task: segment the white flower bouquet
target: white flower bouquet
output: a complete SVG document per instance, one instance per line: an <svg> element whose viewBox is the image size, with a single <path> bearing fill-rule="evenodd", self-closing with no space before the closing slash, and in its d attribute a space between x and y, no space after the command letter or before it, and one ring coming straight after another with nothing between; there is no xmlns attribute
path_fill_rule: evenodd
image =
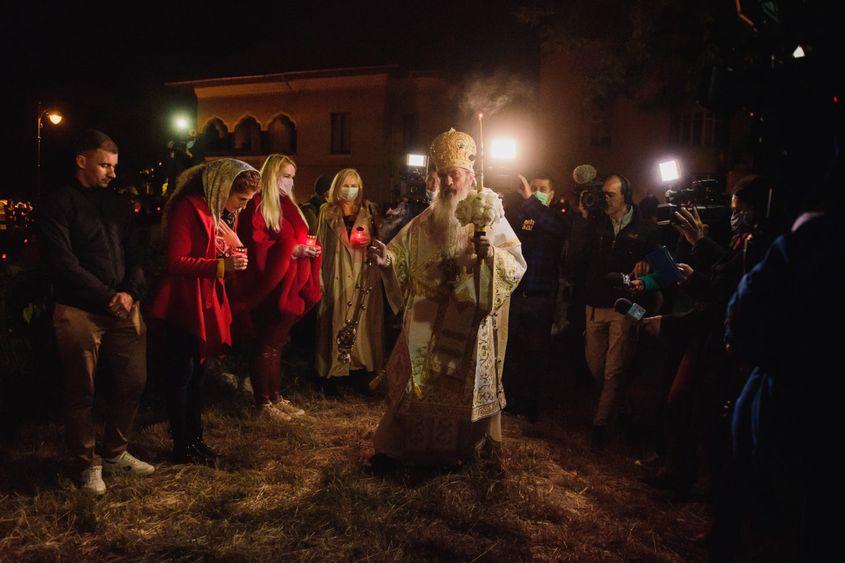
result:
<svg viewBox="0 0 845 563"><path fill-rule="evenodd" d="M486 228L494 223L504 216L504 210L499 196L492 190L485 188L480 191L472 190L468 196L457 204L455 214L457 219L462 225L473 224L477 235L482 235L486 234Z"/></svg>

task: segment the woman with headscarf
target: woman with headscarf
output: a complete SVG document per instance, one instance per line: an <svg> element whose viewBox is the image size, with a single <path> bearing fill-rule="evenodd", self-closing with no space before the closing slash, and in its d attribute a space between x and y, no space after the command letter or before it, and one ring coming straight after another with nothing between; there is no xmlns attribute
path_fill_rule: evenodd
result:
<svg viewBox="0 0 845 563"><path fill-rule="evenodd" d="M280 394L281 351L293 326L320 298L319 272L321 263L321 250L313 239L309 245L308 224L292 198L296 164L290 157L273 153L265 161L261 170L261 193L248 203L237 231L248 250L249 268L236 276L236 288L232 300L234 313L238 318L238 326L255 336L255 348L251 357L250 375L256 403L260 413L279 420L290 421L292 416L300 416L305 413Z"/></svg>
<svg viewBox="0 0 845 563"><path fill-rule="evenodd" d="M355 169L347 168L337 173L332 183L327 204L323 205L319 215L317 237L323 251L321 278L323 297L318 307L316 368L319 376L327 379L329 392L334 392L334 378L348 376L353 372L365 376L381 369L383 361L383 304L381 276L377 269L366 266L366 248L376 235L376 228L380 221L375 205L363 199L363 180ZM357 329L348 362L339 360L338 331L358 315Z"/></svg>
<svg viewBox="0 0 845 563"><path fill-rule="evenodd" d="M246 205L260 187L260 174L246 163L232 159L223 159L189 168L178 178L176 189L166 205L163 220L167 243L166 270L152 303L150 317L161 321L164 347L164 363L168 384L168 404L171 432L174 443L173 458L178 463L191 462L214 463L220 456L203 441L202 412L203 365L206 358L223 354L231 345L230 325L232 318L227 293L227 275L246 268L248 261L236 232L237 215Z"/></svg>

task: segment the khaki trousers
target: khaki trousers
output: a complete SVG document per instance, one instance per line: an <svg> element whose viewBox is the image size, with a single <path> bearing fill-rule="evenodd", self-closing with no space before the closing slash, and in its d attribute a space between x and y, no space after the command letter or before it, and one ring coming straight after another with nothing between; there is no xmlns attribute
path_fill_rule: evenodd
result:
<svg viewBox="0 0 845 563"><path fill-rule="evenodd" d="M106 402L105 425L102 448L103 455L110 458L118 455L127 449L129 431L137 411L140 398L146 382L146 328L139 310L139 306L136 302L129 316L122 320L109 315L98 315L70 306L58 304L54 307L53 322L63 371L62 376L64 390L66 443L75 464L82 468L101 465L101 458L95 451L95 427L93 418L94 380L100 355L107 361L114 381L109 387L111 392Z"/></svg>
<svg viewBox="0 0 845 563"><path fill-rule="evenodd" d="M632 321L612 308L602 308L586 306L586 358L588 366L593 376L602 389L593 424L597 426L605 426L614 412L622 379L630 354L631 333L633 325Z"/></svg>

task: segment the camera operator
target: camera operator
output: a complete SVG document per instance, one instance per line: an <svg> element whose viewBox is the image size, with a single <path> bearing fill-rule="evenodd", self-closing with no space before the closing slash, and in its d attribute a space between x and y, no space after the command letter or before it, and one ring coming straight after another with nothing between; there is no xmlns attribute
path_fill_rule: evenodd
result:
<svg viewBox="0 0 845 563"><path fill-rule="evenodd" d="M534 422L538 414L538 398L544 395L551 344L551 330L554 319L560 257L566 232L565 215L557 208L551 207L554 197L554 183L548 174L539 174L529 182L525 176L519 175L519 183L514 197L509 200L506 216L522 245L522 253L530 267L511 297L509 317L511 325L521 327L519 331L511 331L508 346L508 353L504 368L503 381L510 411L524 414Z"/></svg>
<svg viewBox="0 0 845 563"><path fill-rule="evenodd" d="M614 288L607 275L613 273L630 273L636 276L645 274L649 268L644 258L658 244L658 231L654 226L641 220L633 202L631 184L622 174L609 174L602 185L600 195L593 190L584 190L590 198L581 197L581 205L586 211L586 218L574 225L569 258L574 277L584 286L575 290L583 296L586 304L586 358L590 371L602 388L593 423L591 446L595 452L605 448L608 437L607 427L614 413L620 384L628 363L632 322L613 308L618 298L631 296L622 289Z"/></svg>
<svg viewBox="0 0 845 563"><path fill-rule="evenodd" d="M676 257L692 265L694 271L683 288L696 303L688 313L645 318L642 326L647 333L658 335L674 349L684 351L666 402L665 458L662 466L651 480L652 484L681 496L689 492L695 480L698 447L702 444L712 472L715 506L713 542L730 541L719 527L727 520L719 512L725 510L720 505L730 453L727 423L720 420L743 382L742 372L725 352L723 345L726 306L742 275L760 260L768 242L765 234L770 185L766 178L750 175L739 182L731 199L731 241L727 249L707 236L707 227L694 207L677 211L675 228L682 234Z"/></svg>

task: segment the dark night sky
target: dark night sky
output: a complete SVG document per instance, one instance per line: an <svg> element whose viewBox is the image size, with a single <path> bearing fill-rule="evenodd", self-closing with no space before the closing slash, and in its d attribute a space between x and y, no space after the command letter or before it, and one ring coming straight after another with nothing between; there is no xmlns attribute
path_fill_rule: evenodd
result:
<svg viewBox="0 0 845 563"><path fill-rule="evenodd" d="M100 128L115 137L121 147L121 166L124 176L155 159L165 144L170 115L180 107L191 108L192 100L163 85L168 81L308 69L397 63L409 69L442 69L452 77L464 72L506 69L532 75L536 73L537 51L535 34L513 16L519 2L511 0L466 0L447 2L332 2L274 3L271 8L246 3L232 4L233 8L205 11L201 3L134 3L128 11L113 3L36 3L10 12L4 41L11 41L10 58L14 101L8 127L12 142L11 162L20 162L26 172L20 176L24 185L34 176L34 128L36 100L58 105L67 116L66 126L47 129L45 136L45 164L55 173L67 144L75 133L87 127Z"/></svg>

